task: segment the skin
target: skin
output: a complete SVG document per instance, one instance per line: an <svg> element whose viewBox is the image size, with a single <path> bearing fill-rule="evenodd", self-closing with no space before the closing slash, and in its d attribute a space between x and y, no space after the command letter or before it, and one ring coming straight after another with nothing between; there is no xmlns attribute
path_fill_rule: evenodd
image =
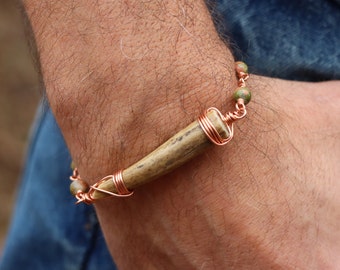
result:
<svg viewBox="0 0 340 270"><path fill-rule="evenodd" d="M202 155L168 175L139 189L129 199L111 198L96 202L96 209L111 253L120 269L339 269L340 261L340 166L340 82L306 83L280 80L253 75L247 84L253 93L253 99L248 107L248 116L237 124L235 138L226 147L213 147ZM83 178L92 183L118 169L126 167L144 156L195 119L206 108L214 106L225 112L233 109L232 93L236 86L233 58L229 50L218 36L204 2L196 0L154 1L127 0L123 1L47 1L25 0L24 5L34 33L44 82L50 104L73 157Z"/></svg>

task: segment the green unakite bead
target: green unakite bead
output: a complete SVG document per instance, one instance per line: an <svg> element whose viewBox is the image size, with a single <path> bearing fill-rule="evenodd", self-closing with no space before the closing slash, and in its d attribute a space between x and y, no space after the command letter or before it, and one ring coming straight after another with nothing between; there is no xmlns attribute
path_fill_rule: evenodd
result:
<svg viewBox="0 0 340 270"><path fill-rule="evenodd" d="M235 64L235 68L237 72L249 73L248 72L248 67L245 63L241 61L237 61Z"/></svg>
<svg viewBox="0 0 340 270"><path fill-rule="evenodd" d="M247 87L238 87L234 93L233 97L236 102L239 99L243 99L245 105L249 103L251 99L251 93Z"/></svg>
<svg viewBox="0 0 340 270"><path fill-rule="evenodd" d="M85 182L82 180L74 180L70 185L70 192L74 195L75 195L80 191L84 193L88 192L89 188L89 185Z"/></svg>
<svg viewBox="0 0 340 270"><path fill-rule="evenodd" d="M73 171L76 167L76 166L74 162L73 160L70 165L70 166Z"/></svg>

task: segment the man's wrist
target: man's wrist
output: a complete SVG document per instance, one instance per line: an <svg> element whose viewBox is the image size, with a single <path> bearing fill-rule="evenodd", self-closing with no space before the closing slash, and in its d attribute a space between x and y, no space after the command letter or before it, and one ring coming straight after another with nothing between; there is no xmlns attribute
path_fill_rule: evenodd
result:
<svg viewBox="0 0 340 270"><path fill-rule="evenodd" d="M155 3L153 13L144 11L146 18L134 18L138 11L118 5L112 8L112 13L98 14L99 8L89 11L90 1L85 2L74 10L67 10L68 4L53 2L45 7L34 1L26 3L38 44L46 89L52 109L67 141L73 157L85 176L92 179L115 169L112 165L112 157L116 156L114 164L124 167L140 158L193 120L205 109L210 106L225 107L236 83L232 57L213 29L213 24L203 2L182 1L179 6L168 3L162 8ZM164 16L163 21L155 17L157 7L161 9L159 16ZM121 9L128 13L127 18L121 17ZM117 18L116 27L112 28L112 18ZM169 8L171 12L165 12L164 8ZM146 23L142 28L141 22ZM144 3L140 2L137 8ZM105 166L104 161L110 165ZM124 22L130 25L124 26Z"/></svg>

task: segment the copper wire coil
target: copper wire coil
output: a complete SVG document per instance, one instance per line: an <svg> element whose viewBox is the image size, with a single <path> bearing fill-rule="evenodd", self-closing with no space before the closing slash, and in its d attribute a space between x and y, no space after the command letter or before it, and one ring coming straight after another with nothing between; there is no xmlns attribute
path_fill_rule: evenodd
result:
<svg viewBox="0 0 340 270"><path fill-rule="evenodd" d="M208 109L198 118L198 121L202 129L206 135L210 140L212 142L217 145L224 145L230 141L233 137L233 126L232 121L228 121L229 117L227 118L223 116L219 110L213 107ZM227 138L223 138L213 125L208 116L207 113L212 110L217 112L223 122L225 123L228 130L229 135Z"/></svg>

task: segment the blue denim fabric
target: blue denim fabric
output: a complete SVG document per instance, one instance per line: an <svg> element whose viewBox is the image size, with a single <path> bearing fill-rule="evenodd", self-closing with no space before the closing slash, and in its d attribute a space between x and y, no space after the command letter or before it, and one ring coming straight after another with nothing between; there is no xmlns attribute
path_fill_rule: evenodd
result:
<svg viewBox="0 0 340 270"><path fill-rule="evenodd" d="M72 172L70 168L71 159L61 134L52 114L46 105L42 105L38 111L39 116L28 154L26 167L23 173L22 185L18 195L17 205L0 267L3 270L33 269L38 270L64 270L94 269L111 270L115 268L104 241L93 207L84 205L74 206L75 200L69 191L69 177Z"/></svg>
<svg viewBox="0 0 340 270"><path fill-rule="evenodd" d="M85 269L116 269L108 252L92 206L80 205L74 207L74 200L68 192L71 159L56 123L50 111L42 106L37 127L32 140L14 217L0 268L1 270L36 269L72 269L76 270ZM340 79L340 6L339 1L305 0L295 1L273 0L247 0L235 1L219 0L211 11L218 22L218 29L222 36L228 37L236 58L247 62L251 71L263 75L288 79L314 81L333 79Z"/></svg>
<svg viewBox="0 0 340 270"><path fill-rule="evenodd" d="M245 61L249 65L251 72L261 75L286 79L306 81L319 81L340 79L340 1L324 0L301 0L297 1L275 0L243 0L239 1L219 0L214 13L218 23L218 31L229 40L236 59Z"/></svg>

